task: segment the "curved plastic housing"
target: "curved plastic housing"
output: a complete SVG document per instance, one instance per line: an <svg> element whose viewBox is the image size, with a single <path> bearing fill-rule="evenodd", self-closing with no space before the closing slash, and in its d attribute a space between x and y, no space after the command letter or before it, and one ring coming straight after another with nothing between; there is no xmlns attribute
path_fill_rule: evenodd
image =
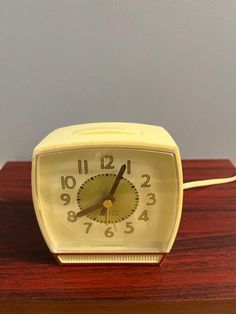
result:
<svg viewBox="0 0 236 314"><path fill-rule="evenodd" d="M52 132L36 146L33 152L32 167L32 194L36 214L41 231L50 250L61 264L94 263L146 263L159 264L170 250L174 242L181 218L183 191L182 166L178 147L168 132L161 127L143 124L110 122L112 123L94 123L72 126L58 129ZM139 195L138 206L129 218L121 217L120 221L106 224L99 222L99 212L97 220L88 216L77 219L76 214L80 209L78 203L78 191L90 179L94 181L100 175L105 177L111 174L115 176L120 166L124 162L129 163L130 169L124 174L125 178L135 186ZM98 181L98 183L87 187L88 191L83 202L90 205L97 201L96 194L102 193L102 185L105 190L106 181ZM129 200L132 200L132 190L124 190L118 188L117 204L129 204ZM112 166L104 168L104 159L112 155ZM149 177L150 182L144 184Z"/></svg>

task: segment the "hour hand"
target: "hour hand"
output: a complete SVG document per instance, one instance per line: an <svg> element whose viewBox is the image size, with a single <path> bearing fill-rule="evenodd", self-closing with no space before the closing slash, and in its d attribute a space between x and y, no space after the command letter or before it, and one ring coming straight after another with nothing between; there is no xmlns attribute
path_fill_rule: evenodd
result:
<svg viewBox="0 0 236 314"><path fill-rule="evenodd" d="M78 212L76 216L79 217L81 217L90 213L98 209L103 207L103 202L101 202L92 206L82 210L83 211Z"/></svg>

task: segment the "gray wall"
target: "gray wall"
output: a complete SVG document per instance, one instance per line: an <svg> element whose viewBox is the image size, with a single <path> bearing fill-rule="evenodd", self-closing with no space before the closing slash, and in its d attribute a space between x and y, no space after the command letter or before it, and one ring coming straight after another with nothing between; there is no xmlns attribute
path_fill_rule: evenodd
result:
<svg viewBox="0 0 236 314"><path fill-rule="evenodd" d="M51 130L61 126L97 121L123 121L140 122L161 125L171 132L181 150L183 158L230 158L236 162L236 147L235 143L236 125L236 2L232 0L200 0L196 1L172 0L83 0L40 0L0 0L0 143L1 147L0 162L7 160L29 160L34 145Z"/></svg>

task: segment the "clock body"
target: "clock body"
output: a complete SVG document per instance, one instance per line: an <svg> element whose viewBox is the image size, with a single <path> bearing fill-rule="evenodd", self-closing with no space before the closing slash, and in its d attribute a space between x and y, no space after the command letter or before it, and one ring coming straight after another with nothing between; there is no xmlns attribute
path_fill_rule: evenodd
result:
<svg viewBox="0 0 236 314"><path fill-rule="evenodd" d="M61 128L52 132L34 148L32 163L32 192L36 216L43 236L50 250L60 264L99 263L145 263L160 264L173 245L181 218L183 190L181 161L178 147L167 131L160 127L144 124L107 122L84 124Z"/></svg>

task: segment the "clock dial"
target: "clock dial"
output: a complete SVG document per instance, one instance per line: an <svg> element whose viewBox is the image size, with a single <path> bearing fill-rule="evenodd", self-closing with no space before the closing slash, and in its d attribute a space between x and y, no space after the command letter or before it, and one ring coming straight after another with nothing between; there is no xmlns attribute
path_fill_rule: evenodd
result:
<svg viewBox="0 0 236 314"><path fill-rule="evenodd" d="M81 186L78 191L77 198L78 205L80 210L82 211L96 204L100 204L100 207L85 215L92 220L97 222L106 224L122 222L133 214L138 206L139 198L137 190L132 182L125 178L121 178L121 179L112 199L109 198L109 192L116 178L116 174L110 173L103 173L91 177L86 180ZM107 206L103 203L107 200Z"/></svg>
<svg viewBox="0 0 236 314"><path fill-rule="evenodd" d="M178 186L174 155L170 153L138 149L100 147L91 149L69 150L45 154L38 157L37 171L41 175L37 178L38 212L38 219L42 221L44 235L53 251L62 253L85 252L95 253L124 252L166 252L171 244L173 232L178 218L177 209Z"/></svg>

